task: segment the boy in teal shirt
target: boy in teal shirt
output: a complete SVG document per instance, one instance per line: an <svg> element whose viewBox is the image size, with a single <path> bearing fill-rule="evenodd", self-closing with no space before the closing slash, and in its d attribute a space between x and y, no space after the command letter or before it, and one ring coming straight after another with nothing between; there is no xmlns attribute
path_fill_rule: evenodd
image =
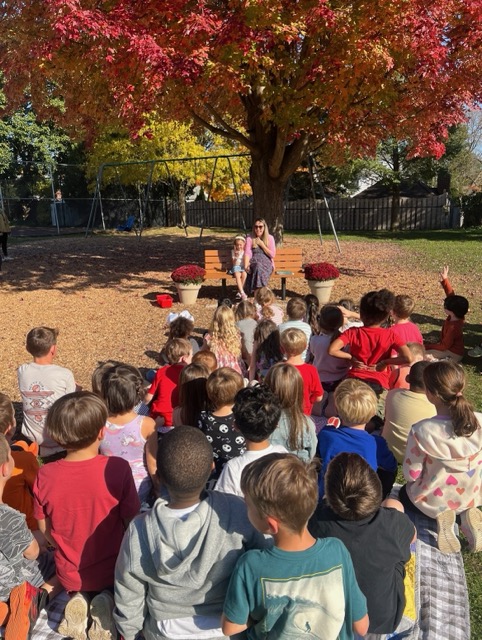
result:
<svg viewBox="0 0 482 640"><path fill-rule="evenodd" d="M272 453L248 465L243 471L241 483L251 523L262 533L273 535L275 546L271 549L248 551L238 560L230 581L225 601L222 625L224 634L230 636L246 630L249 640L260 640L268 637L298 640L300 637L313 639L322 637L326 640L351 640L355 633L363 636L368 631L368 619L366 601L357 584L350 556L344 544L334 538L316 539L308 532L307 523L314 511L318 500L316 462L305 463L292 454Z"/></svg>

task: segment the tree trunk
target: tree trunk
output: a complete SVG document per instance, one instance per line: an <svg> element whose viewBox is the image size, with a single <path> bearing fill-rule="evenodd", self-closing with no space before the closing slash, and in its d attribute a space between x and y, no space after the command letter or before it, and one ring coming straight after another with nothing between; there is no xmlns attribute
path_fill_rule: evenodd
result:
<svg viewBox="0 0 482 640"><path fill-rule="evenodd" d="M273 179L269 174L267 157L252 157L252 163L250 169L250 182L253 193L253 212L254 218L258 217L266 219L270 232L274 237L277 245L281 244L283 239L284 225L284 208L285 210L284 197L288 180Z"/></svg>

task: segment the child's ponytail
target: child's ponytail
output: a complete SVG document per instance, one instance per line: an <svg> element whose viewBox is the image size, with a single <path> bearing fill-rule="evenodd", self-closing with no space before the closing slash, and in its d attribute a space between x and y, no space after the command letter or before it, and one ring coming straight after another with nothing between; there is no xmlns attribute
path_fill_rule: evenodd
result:
<svg viewBox="0 0 482 640"><path fill-rule="evenodd" d="M457 437L470 437L480 426L470 402L463 396L463 392L465 385L465 375L462 367L454 362L448 361L440 361L429 364L424 370L423 374L426 390L441 400L449 409L453 425L454 432Z"/></svg>

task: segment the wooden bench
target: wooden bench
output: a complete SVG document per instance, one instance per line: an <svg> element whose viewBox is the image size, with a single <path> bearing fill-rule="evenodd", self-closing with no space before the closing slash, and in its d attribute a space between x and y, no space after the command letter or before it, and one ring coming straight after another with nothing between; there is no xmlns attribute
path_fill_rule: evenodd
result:
<svg viewBox="0 0 482 640"><path fill-rule="evenodd" d="M275 257L275 269L271 275L271 278L275 276L280 277L281 281L281 296L282 300L286 300L286 278L304 278L304 272L302 268L302 252L301 248L291 247L283 247L277 249ZM223 296L226 295L226 285L227 279L233 277L226 272L232 267L231 248L222 248L220 249L207 249L204 253L204 258L206 274L206 279L222 279Z"/></svg>

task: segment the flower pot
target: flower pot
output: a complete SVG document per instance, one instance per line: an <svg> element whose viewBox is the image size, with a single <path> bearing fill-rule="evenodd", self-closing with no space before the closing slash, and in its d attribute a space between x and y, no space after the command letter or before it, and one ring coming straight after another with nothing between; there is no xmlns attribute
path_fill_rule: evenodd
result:
<svg viewBox="0 0 482 640"><path fill-rule="evenodd" d="M320 305L324 305L330 301L331 292L335 282L335 280L316 281L317 280L307 280L308 284L310 288L312 294L316 296L318 300Z"/></svg>
<svg viewBox="0 0 482 640"><path fill-rule="evenodd" d="M176 283L176 287L178 292L179 299L182 304L188 306L194 305L196 302L200 288L201 288L201 284L188 284Z"/></svg>

